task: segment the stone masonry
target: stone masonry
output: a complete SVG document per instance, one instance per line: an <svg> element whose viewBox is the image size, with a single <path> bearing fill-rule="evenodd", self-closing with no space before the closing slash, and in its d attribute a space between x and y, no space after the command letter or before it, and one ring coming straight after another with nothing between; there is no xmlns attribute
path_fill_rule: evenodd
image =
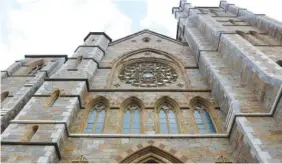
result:
<svg viewBox="0 0 282 164"><path fill-rule="evenodd" d="M148 30L144 30L113 41L105 32L91 32L84 38L84 44L78 46L71 57L64 55L26 55L25 59L17 61L1 73L1 163L80 163L84 162L95 163L167 162L190 163L238 162L242 163L261 162L282 163L282 100L282 23L261 14L256 14L222 0L218 7L194 7L185 0L180 0L180 5L171 10L178 22L176 39ZM163 120L160 113L162 104L170 104L176 126L176 133L164 133L161 124ZM203 133L200 128L202 124L198 122L195 114L198 109L197 104L202 104L215 130ZM131 127L136 126L136 118L130 110L130 117L126 117L126 109L133 104L138 106L139 133L124 133L127 124ZM99 122L103 123L101 132L86 130L89 124L97 129ZM173 118L166 114L166 128L172 128ZM205 114L202 123L206 130L209 126ZM99 110L94 107L98 104L103 104L104 108ZM92 111L96 111L94 122L90 117ZM99 119L103 109L106 114ZM125 73L120 73L126 69Z"/></svg>

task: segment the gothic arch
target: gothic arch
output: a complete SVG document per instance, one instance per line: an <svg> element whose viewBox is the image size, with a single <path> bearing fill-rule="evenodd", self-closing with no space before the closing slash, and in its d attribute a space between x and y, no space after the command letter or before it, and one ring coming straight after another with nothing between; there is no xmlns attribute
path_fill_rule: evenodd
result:
<svg viewBox="0 0 282 164"><path fill-rule="evenodd" d="M189 108L190 108L192 113L194 113L195 108L194 108L197 103L202 104L208 111L208 112L210 115L212 121L217 133L220 132L224 131L223 130L220 124L219 119L216 112L214 103L211 102L204 98L197 96L193 98L192 98L189 103Z"/></svg>
<svg viewBox="0 0 282 164"><path fill-rule="evenodd" d="M87 125L88 119L89 116L92 108L99 103L103 103L101 104L105 105L105 113L104 120L103 124L102 131L103 132L107 123L108 112L109 108L109 103L108 99L102 96L99 96L93 99L89 102L86 104L85 109L86 109L84 115L84 120L82 124L81 125L80 130L83 132L85 129Z"/></svg>
<svg viewBox="0 0 282 164"><path fill-rule="evenodd" d="M134 96L132 96L128 98L121 103L120 108L120 117L119 121L118 132L120 132L121 134L123 127L123 121L124 115L126 111L125 111L127 106L131 104L135 104L139 106L140 108L140 133L143 133L144 126L143 123L144 122L143 113L145 111L143 111L145 107L143 101L138 98Z"/></svg>
<svg viewBox="0 0 282 164"><path fill-rule="evenodd" d="M180 152L168 146L156 141L150 140L149 141L139 144L125 151L116 157L114 162L121 163L145 163L151 160L153 160L157 162L166 163L184 163L188 162L188 158L180 153Z"/></svg>
<svg viewBox="0 0 282 164"><path fill-rule="evenodd" d="M86 106L85 106L87 111L89 111L93 106L99 102L101 102L105 104L107 108L109 107L109 103L108 99L103 96L99 96L95 98L91 100L91 101L86 104Z"/></svg>
<svg viewBox="0 0 282 164"><path fill-rule="evenodd" d="M159 123L160 117L160 108L162 104L166 103L170 105L171 105L172 109L173 113L174 112L177 125L178 133L182 133L181 122L180 106L179 105L176 101L171 98L167 96L165 96L158 99L155 104L155 128L158 133L160 133L160 121Z"/></svg>
<svg viewBox="0 0 282 164"><path fill-rule="evenodd" d="M177 58L170 54L164 51L159 50L150 48L145 48L143 49L135 50L124 54L114 63L109 77L110 77L108 82L107 84L107 88L110 88L112 83L113 83L113 79L116 72L119 72L122 66L132 63L136 62L147 61L153 61L167 64L169 65L178 71L183 78L183 79L187 88L188 84L188 77L183 65ZM132 56L143 52L151 52L162 55L169 59L169 60L152 57L146 57L135 59L125 60Z"/></svg>

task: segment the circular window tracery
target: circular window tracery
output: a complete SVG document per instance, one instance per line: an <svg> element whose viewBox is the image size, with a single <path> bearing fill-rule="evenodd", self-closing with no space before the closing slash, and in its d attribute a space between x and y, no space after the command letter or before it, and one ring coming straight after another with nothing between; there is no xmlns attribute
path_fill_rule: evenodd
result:
<svg viewBox="0 0 282 164"><path fill-rule="evenodd" d="M156 87L165 86L169 84L174 83L177 79L178 76L174 68L166 64L155 62L140 62L136 63L130 64L126 66L120 71L119 78L121 81L132 85L136 87Z"/></svg>

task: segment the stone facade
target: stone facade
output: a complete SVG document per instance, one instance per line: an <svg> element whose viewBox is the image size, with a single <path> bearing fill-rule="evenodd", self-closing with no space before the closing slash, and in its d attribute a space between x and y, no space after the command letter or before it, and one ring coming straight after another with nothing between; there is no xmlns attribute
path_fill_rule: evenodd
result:
<svg viewBox="0 0 282 164"><path fill-rule="evenodd" d="M282 162L281 144L282 90L282 61L282 23L260 14L256 14L221 0L219 7L194 7L184 0L180 0L180 6L171 9L178 21L176 39L171 38L148 30L144 30L114 41L104 32L90 32L84 40L84 44L77 47L71 58L64 55L26 55L24 60L17 61L7 69L1 72L1 129L1 162L14 163L66 163L70 162L111 163L152 162L204 163L223 162Z"/></svg>

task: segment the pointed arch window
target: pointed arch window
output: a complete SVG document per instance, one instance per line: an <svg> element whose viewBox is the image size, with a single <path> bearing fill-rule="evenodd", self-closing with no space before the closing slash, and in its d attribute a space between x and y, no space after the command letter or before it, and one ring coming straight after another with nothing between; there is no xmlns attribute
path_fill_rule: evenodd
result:
<svg viewBox="0 0 282 164"><path fill-rule="evenodd" d="M216 130L214 125L210 116L210 114L205 106L199 103L196 103L194 107L194 117L198 127L200 133L216 133Z"/></svg>
<svg viewBox="0 0 282 164"><path fill-rule="evenodd" d="M127 133L132 133L137 134L141 133L141 128L140 123L141 125L140 116L140 110L141 110L140 106L134 103L131 103L125 107L125 109L123 119L123 125L122 132L126 134Z"/></svg>
<svg viewBox="0 0 282 164"><path fill-rule="evenodd" d="M100 102L96 104L90 109L90 110L87 121L87 123L86 127L84 131L87 133L102 133L104 128L104 124L106 113L106 105L104 103Z"/></svg>
<svg viewBox="0 0 282 164"><path fill-rule="evenodd" d="M174 134L178 133L178 129L176 116L172 107L169 103L162 103L159 108L159 125L160 133L165 134Z"/></svg>

